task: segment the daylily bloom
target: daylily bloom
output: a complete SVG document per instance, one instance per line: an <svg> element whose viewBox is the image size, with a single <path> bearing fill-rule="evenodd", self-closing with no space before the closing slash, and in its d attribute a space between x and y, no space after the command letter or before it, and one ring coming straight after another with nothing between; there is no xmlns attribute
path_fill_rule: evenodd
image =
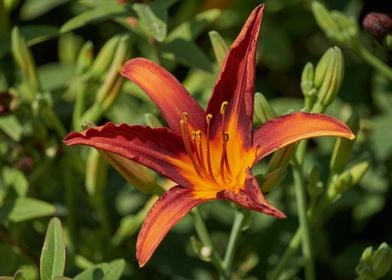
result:
<svg viewBox="0 0 392 280"><path fill-rule="evenodd" d="M136 254L140 266L144 266L169 230L194 207L208 201L217 200L229 200L249 209L284 219L284 214L269 204L264 197L256 180L253 176L251 170L255 163L280 148L302 139L319 136L335 136L353 139L354 135L344 123L326 115L297 112L279 117L265 124L253 131L252 126L254 91L256 46L263 12L263 5L259 5L251 14L231 48L223 64L210 101L205 112L188 93L184 87L167 71L153 62L142 58L131 59L124 66L120 73L135 83L144 90L161 111L168 124L168 128L152 128L138 125L130 126L125 124L117 125L110 123L78 133L73 131L65 139L66 145L87 145L116 154L144 165L169 178L178 184L163 194L150 210L139 234L136 247Z"/></svg>

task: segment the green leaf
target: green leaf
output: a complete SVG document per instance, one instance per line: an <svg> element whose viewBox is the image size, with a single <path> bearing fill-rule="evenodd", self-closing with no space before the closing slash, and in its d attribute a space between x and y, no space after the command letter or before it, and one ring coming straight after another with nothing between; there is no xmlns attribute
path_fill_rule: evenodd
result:
<svg viewBox="0 0 392 280"><path fill-rule="evenodd" d="M60 5L69 1L70 0L26 0L21 8L20 13L20 18L23 20L31 20L36 18L42 15L56 7Z"/></svg>
<svg viewBox="0 0 392 280"><path fill-rule="evenodd" d="M62 25L59 32L63 33L71 31L92 22L101 21L108 19L113 19L111 18L118 17L127 16L129 13L123 5L119 5L113 2L114 5L104 5L82 13L72 18Z"/></svg>
<svg viewBox="0 0 392 280"><path fill-rule="evenodd" d="M74 280L115 280L120 279L120 278L123 273L126 264L124 260L122 259L118 259L108 263L104 263L98 264L82 272L75 277Z"/></svg>
<svg viewBox="0 0 392 280"><path fill-rule="evenodd" d="M49 223L44 243L41 254L40 263L40 268L41 280L51 280L57 276L62 276L64 272L65 262L65 244L63 232L61 222L58 218L52 218Z"/></svg>
<svg viewBox="0 0 392 280"><path fill-rule="evenodd" d="M137 3L132 6L134 11L135 11L140 20L141 25L145 28L146 32L156 39L158 42L162 42L165 40L167 33L167 7L163 1L155 1L149 5L140 3Z"/></svg>
<svg viewBox="0 0 392 280"><path fill-rule="evenodd" d="M5 186L13 186L14 189L18 196L25 196L27 192L28 188L28 182L24 174L19 170L5 166L2 171L1 176L2 174L3 181Z"/></svg>
<svg viewBox="0 0 392 280"><path fill-rule="evenodd" d="M167 41L171 41L175 39L194 40L206 27L217 19L221 15L221 11L217 9L211 9L198 14L193 20L184 22L179 25L173 30L169 34L167 37Z"/></svg>
<svg viewBox="0 0 392 280"><path fill-rule="evenodd" d="M212 72L211 63L208 58L204 53L195 43L181 39L176 39L172 41L163 45L162 48L163 56L170 60L177 61L187 66L191 67L195 67L199 68L208 72Z"/></svg>
<svg viewBox="0 0 392 280"><path fill-rule="evenodd" d="M44 41L58 35L58 28L54 26L46 25L31 25L27 26L23 26L19 27L19 30L27 42L28 47ZM11 51L11 32L8 32L1 36L0 37L0 58Z"/></svg>
<svg viewBox="0 0 392 280"><path fill-rule="evenodd" d="M46 202L39 200L31 198L20 198L16 199L12 209L9 214L8 217L9 220L15 222L19 222L41 217L53 215L56 213L56 208L52 205Z"/></svg>
<svg viewBox="0 0 392 280"><path fill-rule="evenodd" d="M0 129L12 139L17 142L19 142L21 138L23 131L23 129L21 125L17 119L14 115L7 115L9 116L0 117Z"/></svg>

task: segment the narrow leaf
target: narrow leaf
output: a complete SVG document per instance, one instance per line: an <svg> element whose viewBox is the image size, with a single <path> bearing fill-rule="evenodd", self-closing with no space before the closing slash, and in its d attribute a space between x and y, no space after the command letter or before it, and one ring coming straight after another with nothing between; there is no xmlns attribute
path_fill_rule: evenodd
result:
<svg viewBox="0 0 392 280"><path fill-rule="evenodd" d="M167 11L166 7L162 1L155 1L150 5L138 3L134 4L133 8L140 20L140 22L145 28L148 33L158 41L161 42L165 40L167 33L167 23L166 25L167 17Z"/></svg>
<svg viewBox="0 0 392 280"><path fill-rule="evenodd" d="M57 209L52 205L46 202L39 200L31 198L18 198L15 202L12 209L9 214L8 217L9 220L15 222L19 222L41 217L47 216L54 215Z"/></svg>
<svg viewBox="0 0 392 280"><path fill-rule="evenodd" d="M26 20L31 20L36 18L42 15L56 7L60 5L69 1L70 0L28 0L24 1L23 5L20 11L20 15L21 19Z"/></svg>
<svg viewBox="0 0 392 280"><path fill-rule="evenodd" d="M47 232L41 254L40 264L40 268L41 280L51 280L55 277L62 276L64 272L65 262L65 244L61 222L58 218L52 218L48 226Z"/></svg>

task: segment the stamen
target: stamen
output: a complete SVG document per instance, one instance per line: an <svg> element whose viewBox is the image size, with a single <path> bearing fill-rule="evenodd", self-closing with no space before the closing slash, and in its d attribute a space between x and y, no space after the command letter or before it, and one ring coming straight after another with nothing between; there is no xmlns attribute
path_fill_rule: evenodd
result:
<svg viewBox="0 0 392 280"><path fill-rule="evenodd" d="M222 178L224 182L228 182L226 180L224 167L226 166L226 168L230 176L232 175L230 167L228 162L227 151L227 143L229 140L229 134L226 132L223 133L223 138L222 151L220 163L220 173Z"/></svg>
<svg viewBox="0 0 392 280"><path fill-rule="evenodd" d="M211 163L210 146L210 127L212 116L212 114L208 114L206 117L207 129L206 141L207 145L206 149L207 159L207 165L209 174L212 180L216 182L213 172Z"/></svg>
<svg viewBox="0 0 392 280"><path fill-rule="evenodd" d="M204 160L203 150L202 139L202 134L201 130L198 130L194 132L195 138L195 146L197 158L199 162L199 166L203 169L205 169Z"/></svg>
<svg viewBox="0 0 392 280"><path fill-rule="evenodd" d="M228 101L223 101L225 102L222 102L220 110L220 114L223 115L224 115L227 105L228 105Z"/></svg>
<svg viewBox="0 0 392 280"><path fill-rule="evenodd" d="M195 160L192 149L191 144L189 137L188 120L188 114L184 113L183 114L183 119L180 120L181 133L185 149L190 159L195 170L199 176L202 176L201 172L202 172L201 168L200 168Z"/></svg>

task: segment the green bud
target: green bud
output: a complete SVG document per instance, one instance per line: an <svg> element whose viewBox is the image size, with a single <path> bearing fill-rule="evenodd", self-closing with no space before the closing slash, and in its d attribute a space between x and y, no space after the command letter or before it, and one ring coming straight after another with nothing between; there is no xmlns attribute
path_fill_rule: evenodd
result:
<svg viewBox="0 0 392 280"><path fill-rule="evenodd" d="M105 162L102 157L98 151L94 149L90 149L87 159L86 166L86 171L85 182L88 195L93 195L100 192L104 189L106 182L107 171Z"/></svg>
<svg viewBox="0 0 392 280"><path fill-rule="evenodd" d="M373 248L371 247L367 247L363 252L360 259L358 264L355 270L357 274L357 275L361 277L358 279L369 280L374 279L373 274L372 276L371 262L373 254Z"/></svg>
<svg viewBox="0 0 392 280"><path fill-rule="evenodd" d="M11 34L11 39L12 53L16 63L22 72L25 79L28 83L29 89L29 95L25 97L29 100L33 100L35 95L40 91L40 87L36 69L35 61L34 60L31 51L27 45L25 39L19 31L18 27L14 27Z"/></svg>
<svg viewBox="0 0 392 280"><path fill-rule="evenodd" d="M344 63L343 56L341 51L339 47L334 47L327 50L322 57L316 67L315 73L314 84L318 91L318 96L317 101L312 111L318 112L322 112L329 104L331 104L340 88L343 79L344 73Z"/></svg>
<svg viewBox="0 0 392 280"><path fill-rule="evenodd" d="M327 33L328 38L330 33L339 32L339 27L333 18L329 10L323 5L319 2L315 1L312 1L311 6L313 14L315 17L316 21L322 30Z"/></svg>
<svg viewBox="0 0 392 280"><path fill-rule="evenodd" d="M26 279L22 270L17 270L14 275L15 276L11 277L11 279L16 280L24 280Z"/></svg>
<svg viewBox="0 0 392 280"><path fill-rule="evenodd" d="M392 48L392 35L390 34L388 35L387 35L384 41L385 41L385 46L386 44L387 48L391 50Z"/></svg>
<svg viewBox="0 0 392 280"><path fill-rule="evenodd" d="M19 4L21 0L2 0L4 3L4 5L7 11L9 12L15 9Z"/></svg>
<svg viewBox="0 0 392 280"><path fill-rule="evenodd" d="M369 167L369 161L363 161L356 164L349 169L345 171L339 175L334 176L327 192L328 197L331 201L338 199L341 195L343 193L356 184L360 181L367 171Z"/></svg>
<svg viewBox="0 0 392 280"><path fill-rule="evenodd" d="M98 54L93 63L89 72L89 76L95 79L97 79L101 77L107 70L110 66L113 60L113 57L115 53L120 39L119 35L112 37L111 39L107 41Z"/></svg>
<svg viewBox="0 0 392 280"><path fill-rule="evenodd" d="M58 45L59 45L58 52L59 59L62 64L72 64L76 63L79 51L83 42L82 38L74 34L69 32L70 33L64 33L60 34Z"/></svg>
<svg viewBox="0 0 392 280"><path fill-rule="evenodd" d="M216 31L210 31L208 34L211 42L218 65L222 65L223 62L227 54L229 49L225 42L218 32Z"/></svg>
<svg viewBox="0 0 392 280"><path fill-rule="evenodd" d="M143 116L145 117L145 121L147 125L153 128L158 128L163 127L162 123L160 121L155 115L150 113L147 113Z"/></svg>
<svg viewBox="0 0 392 280"><path fill-rule="evenodd" d="M331 158L330 165L330 169L332 173L338 173L342 172L345 166L351 157L352 151L355 141L343 138L337 138ZM360 120L358 114L353 110L349 119L347 122L348 125L351 129L354 134L357 134L359 130L359 124Z"/></svg>
<svg viewBox="0 0 392 280"><path fill-rule="evenodd" d="M268 172L270 172L281 167L287 167L294 153L296 148L296 144L291 144L276 151L273 155L268 165Z"/></svg>
<svg viewBox="0 0 392 280"><path fill-rule="evenodd" d="M388 245L387 243L383 242L378 248L374 254L373 253L372 262L372 269L373 273L377 279L383 277L390 269L392 265L392 250Z"/></svg>
<svg viewBox="0 0 392 280"><path fill-rule="evenodd" d="M283 181L287 174L287 170L286 167L280 167L268 173L264 178L262 183L260 187L263 192L268 192L270 191L277 186Z"/></svg>
<svg viewBox="0 0 392 280"><path fill-rule="evenodd" d="M76 64L76 70L78 74L80 74L86 72L87 69L91 66L93 58L93 44L91 41L87 41L80 49Z"/></svg>
<svg viewBox="0 0 392 280"><path fill-rule="evenodd" d="M301 78L301 88L302 92L305 97L305 107L311 109L316 99L317 91L315 87L314 86L314 67L312 63L308 62L305 66L302 73Z"/></svg>
<svg viewBox="0 0 392 280"><path fill-rule="evenodd" d="M276 117L276 113L274 111L272 107L262 93L257 92L255 95L254 109L255 115L261 122L262 123L264 123Z"/></svg>

